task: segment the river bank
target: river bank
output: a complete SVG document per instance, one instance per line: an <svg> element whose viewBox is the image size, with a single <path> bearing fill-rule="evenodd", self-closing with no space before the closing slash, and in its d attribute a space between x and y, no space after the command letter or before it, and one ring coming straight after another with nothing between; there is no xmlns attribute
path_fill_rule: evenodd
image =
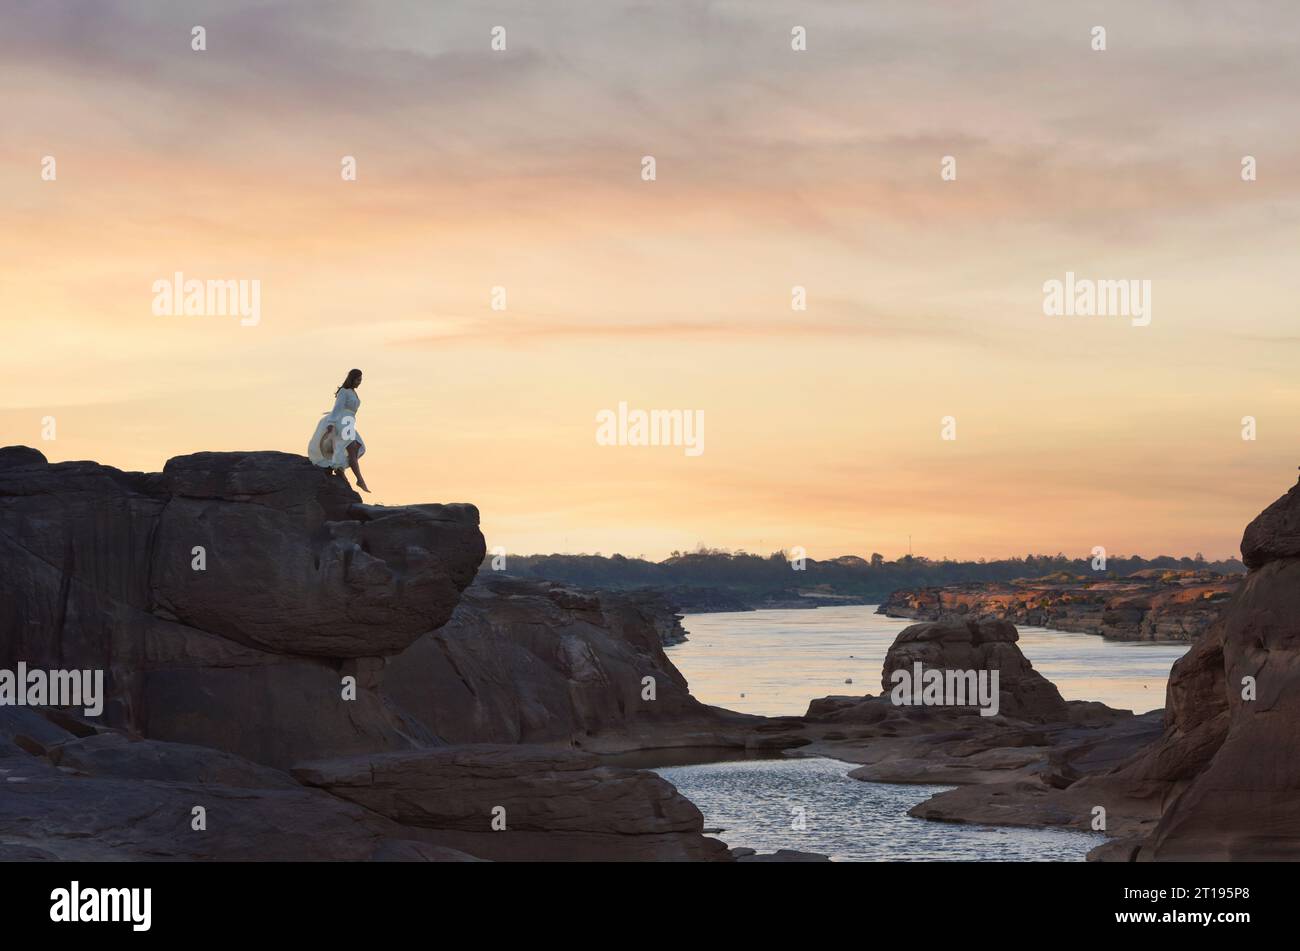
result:
<svg viewBox="0 0 1300 951"><path fill-rule="evenodd" d="M897 590L877 608L885 616L915 620L992 619L1008 620L1019 626L1034 626L1128 641L1193 641L1210 627L1242 581L1243 575L1226 575L1213 572L1146 570L1121 578L1060 575L1002 583L976 583Z"/></svg>

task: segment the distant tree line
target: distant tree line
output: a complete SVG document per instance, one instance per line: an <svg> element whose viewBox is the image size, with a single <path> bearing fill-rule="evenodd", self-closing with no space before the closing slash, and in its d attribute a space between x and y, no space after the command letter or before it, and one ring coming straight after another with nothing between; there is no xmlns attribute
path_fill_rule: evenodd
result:
<svg viewBox="0 0 1300 951"><path fill-rule="evenodd" d="M1170 557L1108 556L1104 573L1093 570L1091 557L1070 558L1061 553L994 560L963 561L907 556L888 562L877 552L868 559L850 555L823 561L805 559L803 571L795 571L787 553L780 551L767 555L703 548L692 552L674 552L661 562L619 555L584 554L510 555L505 558L504 574L605 589L660 588L703 588L729 591L749 599L794 591L878 600L899 589L977 582L1002 582L1053 575L1120 578L1146 569L1243 573L1246 567L1237 559L1209 562L1199 553L1194 557ZM485 559L483 571L490 570L491 555Z"/></svg>

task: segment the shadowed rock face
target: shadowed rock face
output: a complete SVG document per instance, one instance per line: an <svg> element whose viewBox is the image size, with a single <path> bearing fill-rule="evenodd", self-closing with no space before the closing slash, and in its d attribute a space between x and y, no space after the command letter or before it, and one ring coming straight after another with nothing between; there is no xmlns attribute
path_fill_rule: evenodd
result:
<svg viewBox="0 0 1300 951"><path fill-rule="evenodd" d="M207 748L140 739L78 726L79 736L49 721L50 711L0 706L0 861L318 860L471 861L474 857L423 841L402 825L323 791L302 786L288 774ZM195 805L205 809L207 830L197 831L191 827Z"/></svg>
<svg viewBox="0 0 1300 951"><path fill-rule="evenodd" d="M1168 693L1172 716L1163 739L1133 764L1116 774L1115 781L1135 779L1167 785L1166 807L1153 832L1128 854L1140 860L1294 860L1300 857L1300 491L1296 487L1270 506L1246 528L1242 543L1243 560L1251 567L1247 579L1226 609L1219 625L1173 668ZM1243 678L1254 678L1256 699L1245 699Z"/></svg>
<svg viewBox="0 0 1300 951"><path fill-rule="evenodd" d="M911 810L912 814L930 818L1036 825L1062 824L1085 829L1095 807L1106 809L1108 833L1118 837L1091 852L1093 860L1184 861L1300 860L1300 551L1296 534L1300 521L1300 491L1293 489L1250 524L1243 537L1242 552L1250 571L1216 622L1171 669L1163 734L1118 764L1096 772L1086 769L1057 771L1018 783L945 792ZM1246 677L1254 683L1254 698L1248 700ZM1072 782L1073 772L1087 773Z"/></svg>
<svg viewBox="0 0 1300 951"><path fill-rule="evenodd" d="M452 843L489 858L522 857L556 860L729 860L724 843L702 836L703 818L699 810L666 781L652 773L600 765L596 756L533 746L472 745L305 764L292 772L307 786L326 788L333 794L408 826L430 830L439 841Z"/></svg>
<svg viewBox="0 0 1300 951"><path fill-rule="evenodd" d="M201 453L169 460L164 470L170 495L159 522L152 567L152 591L155 607L194 627L267 651L336 658L384 655L401 652L420 635L445 623L485 552L475 507L467 505L385 507L364 505L342 479L329 476L299 457L276 453ZM198 544L208 551L206 572L192 571L189 553Z"/></svg>
<svg viewBox="0 0 1300 951"><path fill-rule="evenodd" d="M1260 568L1272 561L1300 558L1300 482L1258 515L1245 529L1241 545L1243 561L1250 569Z"/></svg>
<svg viewBox="0 0 1300 951"><path fill-rule="evenodd" d="M610 734L633 738L628 747L680 745L729 745L719 736L700 735L732 728L748 718L707 707L690 696L685 679L666 657L662 646L664 621L675 617L667 604L646 595L583 591L560 585L495 576L485 572L466 592L450 621L387 662L383 683L396 704L448 743L530 743L560 741L577 746L617 746Z"/></svg>
<svg viewBox="0 0 1300 951"><path fill-rule="evenodd" d="M698 705L661 648L679 629L671 608L643 595L597 595L536 583L484 584L448 624L485 553L472 505L368 506L337 477L283 453L201 453L171 460L161 474L126 473L90 462L50 465L35 449L0 448L0 669L100 669L107 699L103 716L88 720L58 709L0 706L0 859L297 859L301 860L648 859L731 860L723 843L705 837L700 812L655 774L605 766L569 747L611 733L617 749L688 742L749 744L755 719ZM399 654L391 672L408 712L385 691L385 664ZM445 746L485 739L555 746ZM507 807L507 832L492 832L493 806ZM209 832L190 829L194 806L207 810ZM654 680L655 700L642 699L644 677ZM355 696L343 696L344 677L355 683Z"/></svg>
<svg viewBox="0 0 1300 951"><path fill-rule="evenodd" d="M998 620L977 621L936 621L911 625L899 633L887 653L882 674L882 687L886 694L894 688L892 673L900 669L911 673L916 662L925 670L958 671L999 671L1000 715L1031 720L1063 720L1067 718L1067 707L1056 686L1034 670L1017 645L1018 631L1010 622Z"/></svg>
<svg viewBox="0 0 1300 951"><path fill-rule="evenodd" d="M448 619L482 559L484 546L473 505L383 507L363 505L346 483L300 457L277 452L203 453L171 459L161 474L128 473L89 462L48 464L36 450L10 446L0 458L0 667L103 668L108 701L102 721L159 739L211 746L278 767L309 757L412 747L432 740L419 725L406 720L377 690L378 657L396 653ZM358 678L358 699L340 704L341 679L350 674ZM203 548L204 570L194 570L197 547Z"/></svg>

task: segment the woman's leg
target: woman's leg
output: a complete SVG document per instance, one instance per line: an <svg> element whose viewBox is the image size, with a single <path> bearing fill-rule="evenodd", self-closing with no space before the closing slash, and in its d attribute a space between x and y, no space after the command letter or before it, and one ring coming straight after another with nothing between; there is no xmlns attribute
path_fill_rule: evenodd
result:
<svg viewBox="0 0 1300 951"><path fill-rule="evenodd" d="M346 448L349 465L355 475L357 484L363 491L370 492L360 472L358 458L358 444L354 439Z"/></svg>

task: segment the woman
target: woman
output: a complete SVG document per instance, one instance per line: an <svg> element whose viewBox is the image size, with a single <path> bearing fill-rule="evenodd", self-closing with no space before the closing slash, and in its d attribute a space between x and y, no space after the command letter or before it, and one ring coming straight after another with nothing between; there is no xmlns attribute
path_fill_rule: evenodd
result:
<svg viewBox="0 0 1300 951"><path fill-rule="evenodd" d="M308 456L315 465L331 469L335 475L341 475L345 465L351 468L356 478L357 486L366 492L370 492L360 472L358 458L365 453L365 444L355 427L355 415L361 402L355 392L362 380L362 370L352 368L340 387L336 389L336 400L333 410L323 415L308 446Z"/></svg>

